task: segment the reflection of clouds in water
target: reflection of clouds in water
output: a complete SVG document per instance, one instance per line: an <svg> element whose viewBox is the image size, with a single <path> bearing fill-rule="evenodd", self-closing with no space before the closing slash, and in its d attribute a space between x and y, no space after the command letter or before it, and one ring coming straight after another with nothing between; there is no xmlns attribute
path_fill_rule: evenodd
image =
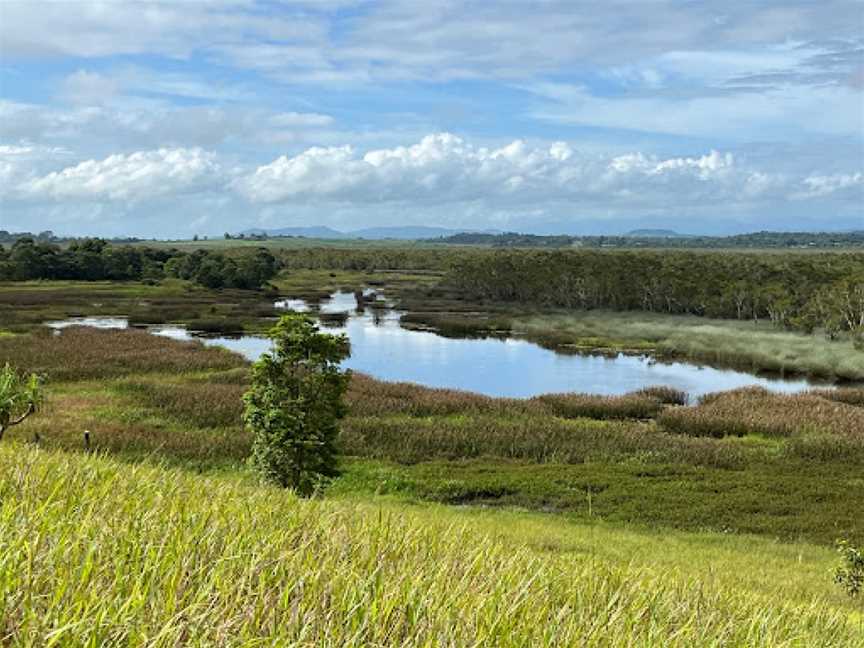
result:
<svg viewBox="0 0 864 648"><path fill-rule="evenodd" d="M572 391L613 395L629 392L650 385L670 385L696 395L751 385L761 385L773 390L792 392L807 388L809 384L802 380L788 381L758 377L744 373L682 363L661 363L645 357L559 354L520 339L466 339L446 338L430 332L405 329L398 326L399 313L388 312L385 321L376 326L374 314L368 309L362 316L352 315L345 326L323 330L348 334L353 353L344 366L386 380L414 382L430 386L462 389L497 396L527 397L543 393ZM152 333L180 340L201 339L204 344L223 346L253 360L270 349L270 340L255 336L198 338L181 327L156 326L149 329ZM124 318L77 318L49 324L57 329L82 323L103 328L127 328L129 322ZM353 311L354 298L352 293L342 293L328 302L328 312Z"/></svg>
<svg viewBox="0 0 864 648"><path fill-rule="evenodd" d="M47 322L46 325L56 330L61 330L73 326L84 326L101 329L124 329L129 328L129 323L127 318L106 317L74 317L64 320Z"/></svg>

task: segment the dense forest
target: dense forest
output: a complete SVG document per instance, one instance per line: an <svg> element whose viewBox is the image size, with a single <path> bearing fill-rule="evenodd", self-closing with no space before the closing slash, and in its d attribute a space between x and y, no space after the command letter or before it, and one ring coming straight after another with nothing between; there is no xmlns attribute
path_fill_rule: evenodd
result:
<svg viewBox="0 0 864 648"><path fill-rule="evenodd" d="M509 232L500 234L474 233L465 233L429 240L429 242L453 245L478 245L496 247L564 248L574 247L595 248L734 249L742 248L759 249L815 248L820 249L864 247L864 231L825 233L793 232L765 232L760 232L722 237L673 235L669 236L642 235L602 236L574 236L560 235L544 236Z"/></svg>
<svg viewBox="0 0 864 648"><path fill-rule="evenodd" d="M131 246L113 246L101 239L87 239L73 242L66 247L28 237L17 239L8 250L0 244L0 280L17 281L45 279L91 281L105 280L154 282L166 277L176 277L192 281L209 288L258 289L279 271L279 261L266 249L260 248L250 253L230 255L200 249L190 253L176 250Z"/></svg>
<svg viewBox="0 0 864 648"><path fill-rule="evenodd" d="M461 292L469 299L527 303L559 308L633 310L737 319L767 319L778 326L811 332L818 329L832 337L843 331L864 335L864 255L853 253L824 253L781 255L759 255L729 252L559 250L555 251L502 250L483 254L464 254L454 264L445 281L452 288Z"/></svg>

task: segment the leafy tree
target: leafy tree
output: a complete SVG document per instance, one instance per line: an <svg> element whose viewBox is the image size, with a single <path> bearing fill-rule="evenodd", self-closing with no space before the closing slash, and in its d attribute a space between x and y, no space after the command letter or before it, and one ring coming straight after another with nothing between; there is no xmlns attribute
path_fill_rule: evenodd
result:
<svg viewBox="0 0 864 648"><path fill-rule="evenodd" d="M321 333L313 320L302 314L284 315L269 333L274 349L260 358L252 367L252 386L244 396L244 421L254 434L251 462L267 480L285 487L292 487L303 496L312 494L324 479L337 475L335 445L338 432L338 420L346 414L343 399L351 373L339 369L339 363L351 354L347 336Z"/></svg>
<svg viewBox="0 0 864 648"><path fill-rule="evenodd" d="M34 374L24 378L7 363L0 371L0 440L1 442L7 429L22 422L36 411L42 401L41 386L39 378Z"/></svg>

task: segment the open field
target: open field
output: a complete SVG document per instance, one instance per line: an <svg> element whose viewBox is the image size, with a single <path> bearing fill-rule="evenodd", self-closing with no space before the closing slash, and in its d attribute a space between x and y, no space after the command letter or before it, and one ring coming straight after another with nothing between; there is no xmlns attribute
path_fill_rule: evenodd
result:
<svg viewBox="0 0 864 648"><path fill-rule="evenodd" d="M7 645L119 645L173 646L184 643L246 645L264 640L271 645L479 645L694 646L857 646L864 628L861 609L833 589L826 575L834 559L830 551L804 544L780 545L748 537L676 534L659 539L632 532L517 514L493 514L346 501L299 501L290 493L248 484L231 477L197 476L144 463L132 466L103 457L48 452L12 444L0 448L0 563L6 567L0 574L0 639Z"/></svg>

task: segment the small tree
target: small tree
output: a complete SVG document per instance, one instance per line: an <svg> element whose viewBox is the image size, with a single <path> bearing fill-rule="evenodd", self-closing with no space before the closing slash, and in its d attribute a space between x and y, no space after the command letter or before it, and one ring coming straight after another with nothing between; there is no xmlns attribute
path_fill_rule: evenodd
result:
<svg viewBox="0 0 864 648"><path fill-rule="evenodd" d="M855 547L846 541L842 540L837 542L838 550L842 559L842 563L835 571L835 575L834 579L837 584L842 586L851 597L857 597L864 589L864 551Z"/></svg>
<svg viewBox="0 0 864 648"><path fill-rule="evenodd" d="M0 440L1 442L7 429L22 422L36 411L42 401L41 386L39 378L34 374L24 378L7 363L0 371Z"/></svg>
<svg viewBox="0 0 864 648"><path fill-rule="evenodd" d="M335 445L338 432L338 421L345 413L343 398L350 377L349 372L340 370L339 363L350 355L348 339L343 335L333 335L319 332L318 326L304 314L288 314L268 334L274 345L272 351L263 355L252 367L252 386L244 396L244 421L254 434L251 461L267 480L285 487L291 487L304 496L313 493L323 479L337 475Z"/></svg>

